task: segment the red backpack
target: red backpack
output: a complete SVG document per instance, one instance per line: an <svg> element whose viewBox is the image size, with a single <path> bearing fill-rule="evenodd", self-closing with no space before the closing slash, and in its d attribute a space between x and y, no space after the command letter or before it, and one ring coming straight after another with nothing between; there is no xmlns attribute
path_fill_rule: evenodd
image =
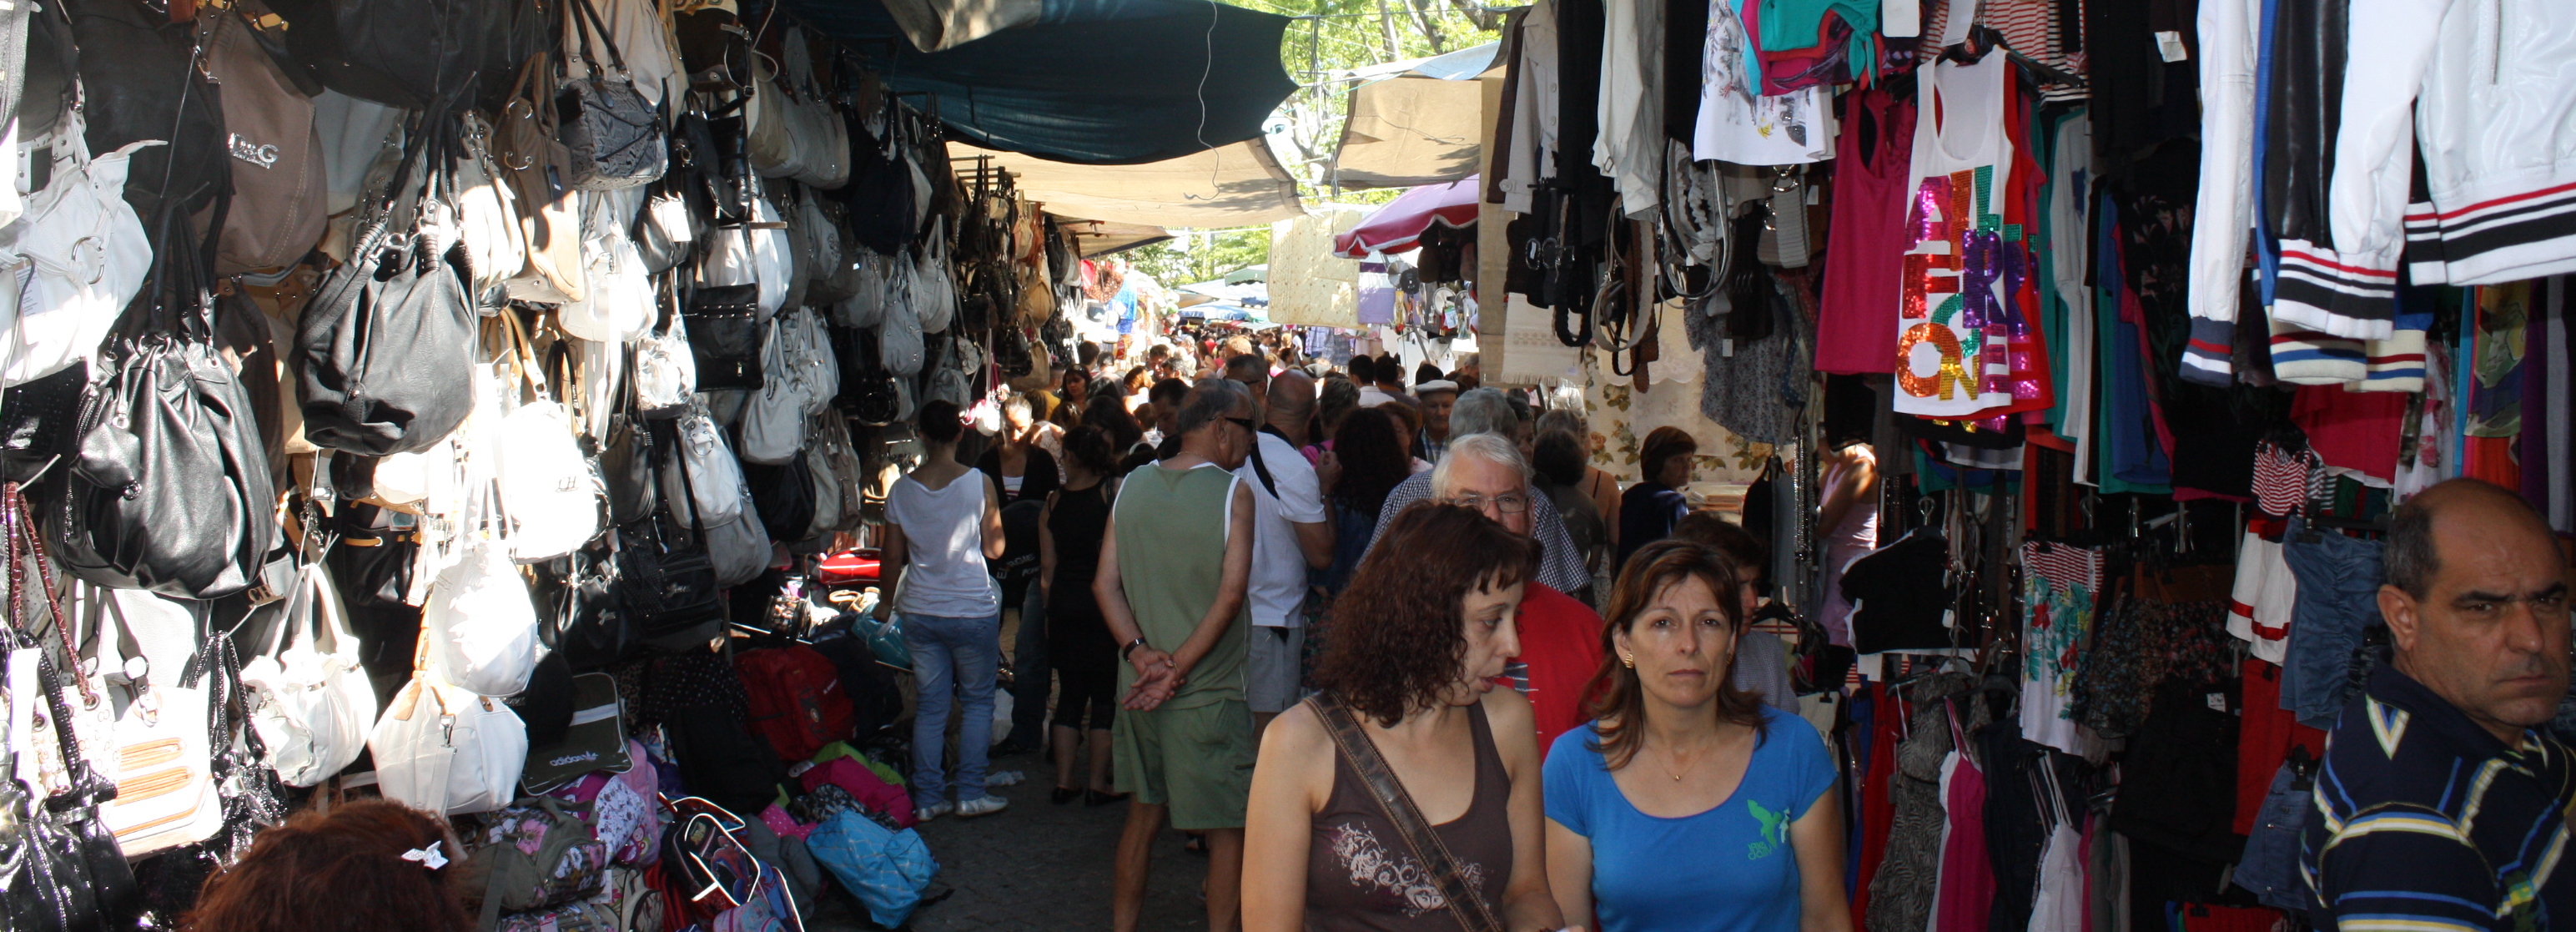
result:
<svg viewBox="0 0 2576 932"><path fill-rule="evenodd" d="M841 686L837 669L829 659L807 646L754 650L737 655L735 665L748 697L751 728L768 742L783 760L806 760L828 743L851 738L855 729L855 713L851 702Z"/></svg>

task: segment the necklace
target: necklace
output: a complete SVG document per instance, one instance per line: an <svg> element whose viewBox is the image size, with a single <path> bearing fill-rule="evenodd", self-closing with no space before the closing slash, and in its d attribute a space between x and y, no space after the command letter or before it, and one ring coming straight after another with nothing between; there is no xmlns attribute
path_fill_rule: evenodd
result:
<svg viewBox="0 0 2576 932"><path fill-rule="evenodd" d="M1694 770L1698 761L1693 760L1676 773L1668 767L1664 768L1666 773L1676 782L1681 781L1686 775ZM1668 749L1665 754L1668 761L1678 756L1672 751Z"/></svg>

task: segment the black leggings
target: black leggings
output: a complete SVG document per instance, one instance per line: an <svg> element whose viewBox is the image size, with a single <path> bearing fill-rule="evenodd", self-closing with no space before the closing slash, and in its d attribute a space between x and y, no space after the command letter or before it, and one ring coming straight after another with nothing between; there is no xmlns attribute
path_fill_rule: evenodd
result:
<svg viewBox="0 0 2576 932"><path fill-rule="evenodd" d="M1084 710L1089 709L1089 729L1109 730L1117 706L1114 668L1091 669L1060 668L1055 671L1059 681L1060 689L1052 725L1080 730L1084 727Z"/></svg>

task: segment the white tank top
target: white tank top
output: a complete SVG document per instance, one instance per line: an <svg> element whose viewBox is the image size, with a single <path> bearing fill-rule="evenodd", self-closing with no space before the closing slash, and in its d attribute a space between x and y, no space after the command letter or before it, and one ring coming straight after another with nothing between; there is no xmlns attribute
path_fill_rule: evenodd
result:
<svg viewBox="0 0 2576 932"><path fill-rule="evenodd" d="M1936 417L1961 417L2015 402L2010 384L2004 242L2020 235L2001 220L2014 157L2005 126L2010 65L2005 55L1990 53L1976 65L1961 65L1945 61L1918 70L1919 100L1904 237L1910 242L1901 279L1894 407L1897 412Z"/></svg>

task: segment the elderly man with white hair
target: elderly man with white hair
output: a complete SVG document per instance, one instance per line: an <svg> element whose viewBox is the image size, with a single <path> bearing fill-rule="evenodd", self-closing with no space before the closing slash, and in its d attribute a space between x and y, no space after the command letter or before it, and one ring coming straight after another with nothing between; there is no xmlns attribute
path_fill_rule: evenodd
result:
<svg viewBox="0 0 2576 932"><path fill-rule="evenodd" d="M1482 431L1455 437L1432 472L1414 477L1391 494L1378 526L1383 530L1409 501L1399 504L1396 497L1418 482L1421 487L1411 500L1431 499L1475 508L1514 533L1538 537L1542 546L1542 574L1527 585L1516 617L1522 653L1505 669L1512 685L1530 698L1541 749L1549 747L1556 735L1583 723L1582 690L1600 663L1602 619L1589 605L1557 589L1549 571L1561 553L1572 554L1562 523L1545 496L1531 492L1529 462L1509 433ZM1488 392L1499 402L1501 393L1488 389L1462 396L1454 417L1475 411L1471 400ZM1402 553L1369 558L1406 559ZM1506 405L1502 416L1514 417Z"/></svg>

